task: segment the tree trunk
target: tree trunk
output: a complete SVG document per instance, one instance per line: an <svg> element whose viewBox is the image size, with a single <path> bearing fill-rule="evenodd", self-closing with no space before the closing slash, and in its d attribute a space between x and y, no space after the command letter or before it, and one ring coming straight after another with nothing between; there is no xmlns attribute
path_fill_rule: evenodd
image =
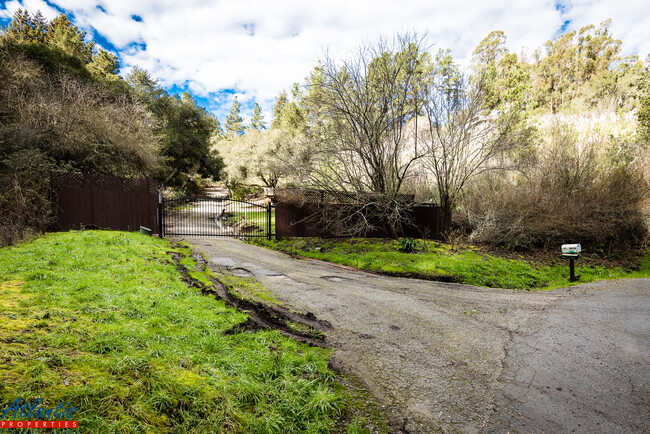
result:
<svg viewBox="0 0 650 434"><path fill-rule="evenodd" d="M442 215L442 225L441 232L443 235L451 228L452 220L452 203L447 200L443 200L440 206L441 211Z"/></svg>
<svg viewBox="0 0 650 434"><path fill-rule="evenodd" d="M389 238L393 239L397 239L398 237L398 235L393 225L385 222L384 225L384 227L385 231Z"/></svg>

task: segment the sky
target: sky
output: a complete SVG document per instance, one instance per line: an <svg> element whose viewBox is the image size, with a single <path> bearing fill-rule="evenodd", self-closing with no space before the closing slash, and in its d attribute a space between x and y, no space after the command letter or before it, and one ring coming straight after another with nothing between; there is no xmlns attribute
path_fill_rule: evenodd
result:
<svg viewBox="0 0 650 434"><path fill-rule="evenodd" d="M262 105L266 122L270 122L274 98L283 90L289 91L295 82L302 82L326 51L335 57L347 57L359 46L399 32L415 32L426 37L433 50L450 49L455 59L465 66L479 42L493 30L504 30L510 51L529 53L562 32L612 19L610 30L614 37L623 40L623 55L638 54L643 60L650 52L650 5L647 0L379 0L39 0L0 0L0 25L5 26L18 8L41 12L49 20L63 12L103 48L119 56L122 74L126 75L135 66L146 69L171 93L190 91L199 104L217 116L222 125L235 95L242 104L242 117L249 120L255 100Z"/></svg>

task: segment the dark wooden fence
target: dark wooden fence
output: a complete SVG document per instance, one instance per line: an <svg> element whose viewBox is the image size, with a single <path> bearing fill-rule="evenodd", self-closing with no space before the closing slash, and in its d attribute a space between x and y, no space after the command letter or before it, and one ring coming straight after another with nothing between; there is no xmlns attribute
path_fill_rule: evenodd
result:
<svg viewBox="0 0 650 434"><path fill-rule="evenodd" d="M277 202L275 210L275 237L336 237L341 235L326 231L322 218L328 218L324 215L327 211L319 203L309 202L297 203L293 202ZM398 235L404 237L440 239L442 230L442 220L439 206L426 204L413 206L411 213L410 224L404 225ZM374 238L382 238L388 236L379 223L374 222L377 229L364 235L365 237ZM327 206L329 210L337 207L334 203Z"/></svg>
<svg viewBox="0 0 650 434"><path fill-rule="evenodd" d="M142 226L149 228L155 233L159 232L158 211L158 197L159 185L157 181L146 178L119 178L103 175L79 175L64 173L52 173L50 178L53 197L53 202L57 215L56 230L66 230L83 227L132 231L138 230Z"/></svg>

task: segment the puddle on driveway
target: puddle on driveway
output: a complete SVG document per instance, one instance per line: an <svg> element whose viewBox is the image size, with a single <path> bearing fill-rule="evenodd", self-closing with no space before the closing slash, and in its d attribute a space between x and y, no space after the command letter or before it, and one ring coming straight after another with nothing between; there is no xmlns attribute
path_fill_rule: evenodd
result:
<svg viewBox="0 0 650 434"><path fill-rule="evenodd" d="M225 257L212 257L208 260L216 265L230 268L235 266L235 262L231 258Z"/></svg>
<svg viewBox="0 0 650 434"><path fill-rule="evenodd" d="M283 274L275 270L267 269L251 263L238 264L232 259L228 257L215 257L210 258L208 261L218 266L226 268L236 275L248 277L257 276L282 276Z"/></svg>
<svg viewBox="0 0 650 434"><path fill-rule="evenodd" d="M259 276L279 276L284 275L276 270L266 269L255 264L249 263L245 263L241 266L248 270L254 275Z"/></svg>
<svg viewBox="0 0 650 434"><path fill-rule="evenodd" d="M352 279L349 279L337 276L320 276L320 278L328 281L335 282L339 282L352 281Z"/></svg>
<svg viewBox="0 0 650 434"><path fill-rule="evenodd" d="M255 275L249 270L244 268L238 267L234 267L236 268L229 268L229 272L235 275L243 277L252 277Z"/></svg>

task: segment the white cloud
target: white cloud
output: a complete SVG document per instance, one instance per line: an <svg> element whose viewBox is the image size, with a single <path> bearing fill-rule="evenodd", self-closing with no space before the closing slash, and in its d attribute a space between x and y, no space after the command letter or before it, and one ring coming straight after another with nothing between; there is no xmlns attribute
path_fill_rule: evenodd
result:
<svg viewBox="0 0 650 434"><path fill-rule="evenodd" d="M568 15L575 18L569 29L578 29L585 25L592 24L597 25L608 18L612 19L610 31L614 37L623 41L622 52L626 55L637 54L643 59L650 54L650 6L646 0L605 1L584 0L574 0L570 8Z"/></svg>
<svg viewBox="0 0 650 434"><path fill-rule="evenodd" d="M5 18L10 19L17 10L22 8L33 12L40 11L45 18L49 20L55 18L60 14L55 9L42 0L23 0L21 1L15 0L5 2L0 10L0 18Z"/></svg>
<svg viewBox="0 0 650 434"><path fill-rule="evenodd" d="M466 64L475 46L492 30L503 30L508 38L508 48L519 53L524 48L530 52L555 35L567 19L571 29L613 18L612 33L624 41L624 54L639 53L643 59L650 50L650 15L645 0L582 0L562 1L567 7L560 11L552 0L457 0L453 1L409 0L394 1L356 0L305 1L301 0L188 0L181 2L173 0L52 0L51 2L74 15L76 24L84 30L94 29L118 48L125 71L136 65L147 69L166 86L188 86L193 93L220 102L214 96L226 89L235 89L243 105L251 107L253 98L261 102L266 113L270 114L273 98L283 89L288 89L294 81L302 81L328 47L332 53L347 53L364 42L400 31L427 33L435 52L439 48L450 48L457 59ZM33 11L39 9L49 16L57 12L41 0L13 0L0 7L0 15L9 16L21 4ZM222 108L216 110L220 117L229 110L231 98L227 98ZM132 47L135 42L147 47L141 51ZM133 16L141 17L141 22L134 21Z"/></svg>

